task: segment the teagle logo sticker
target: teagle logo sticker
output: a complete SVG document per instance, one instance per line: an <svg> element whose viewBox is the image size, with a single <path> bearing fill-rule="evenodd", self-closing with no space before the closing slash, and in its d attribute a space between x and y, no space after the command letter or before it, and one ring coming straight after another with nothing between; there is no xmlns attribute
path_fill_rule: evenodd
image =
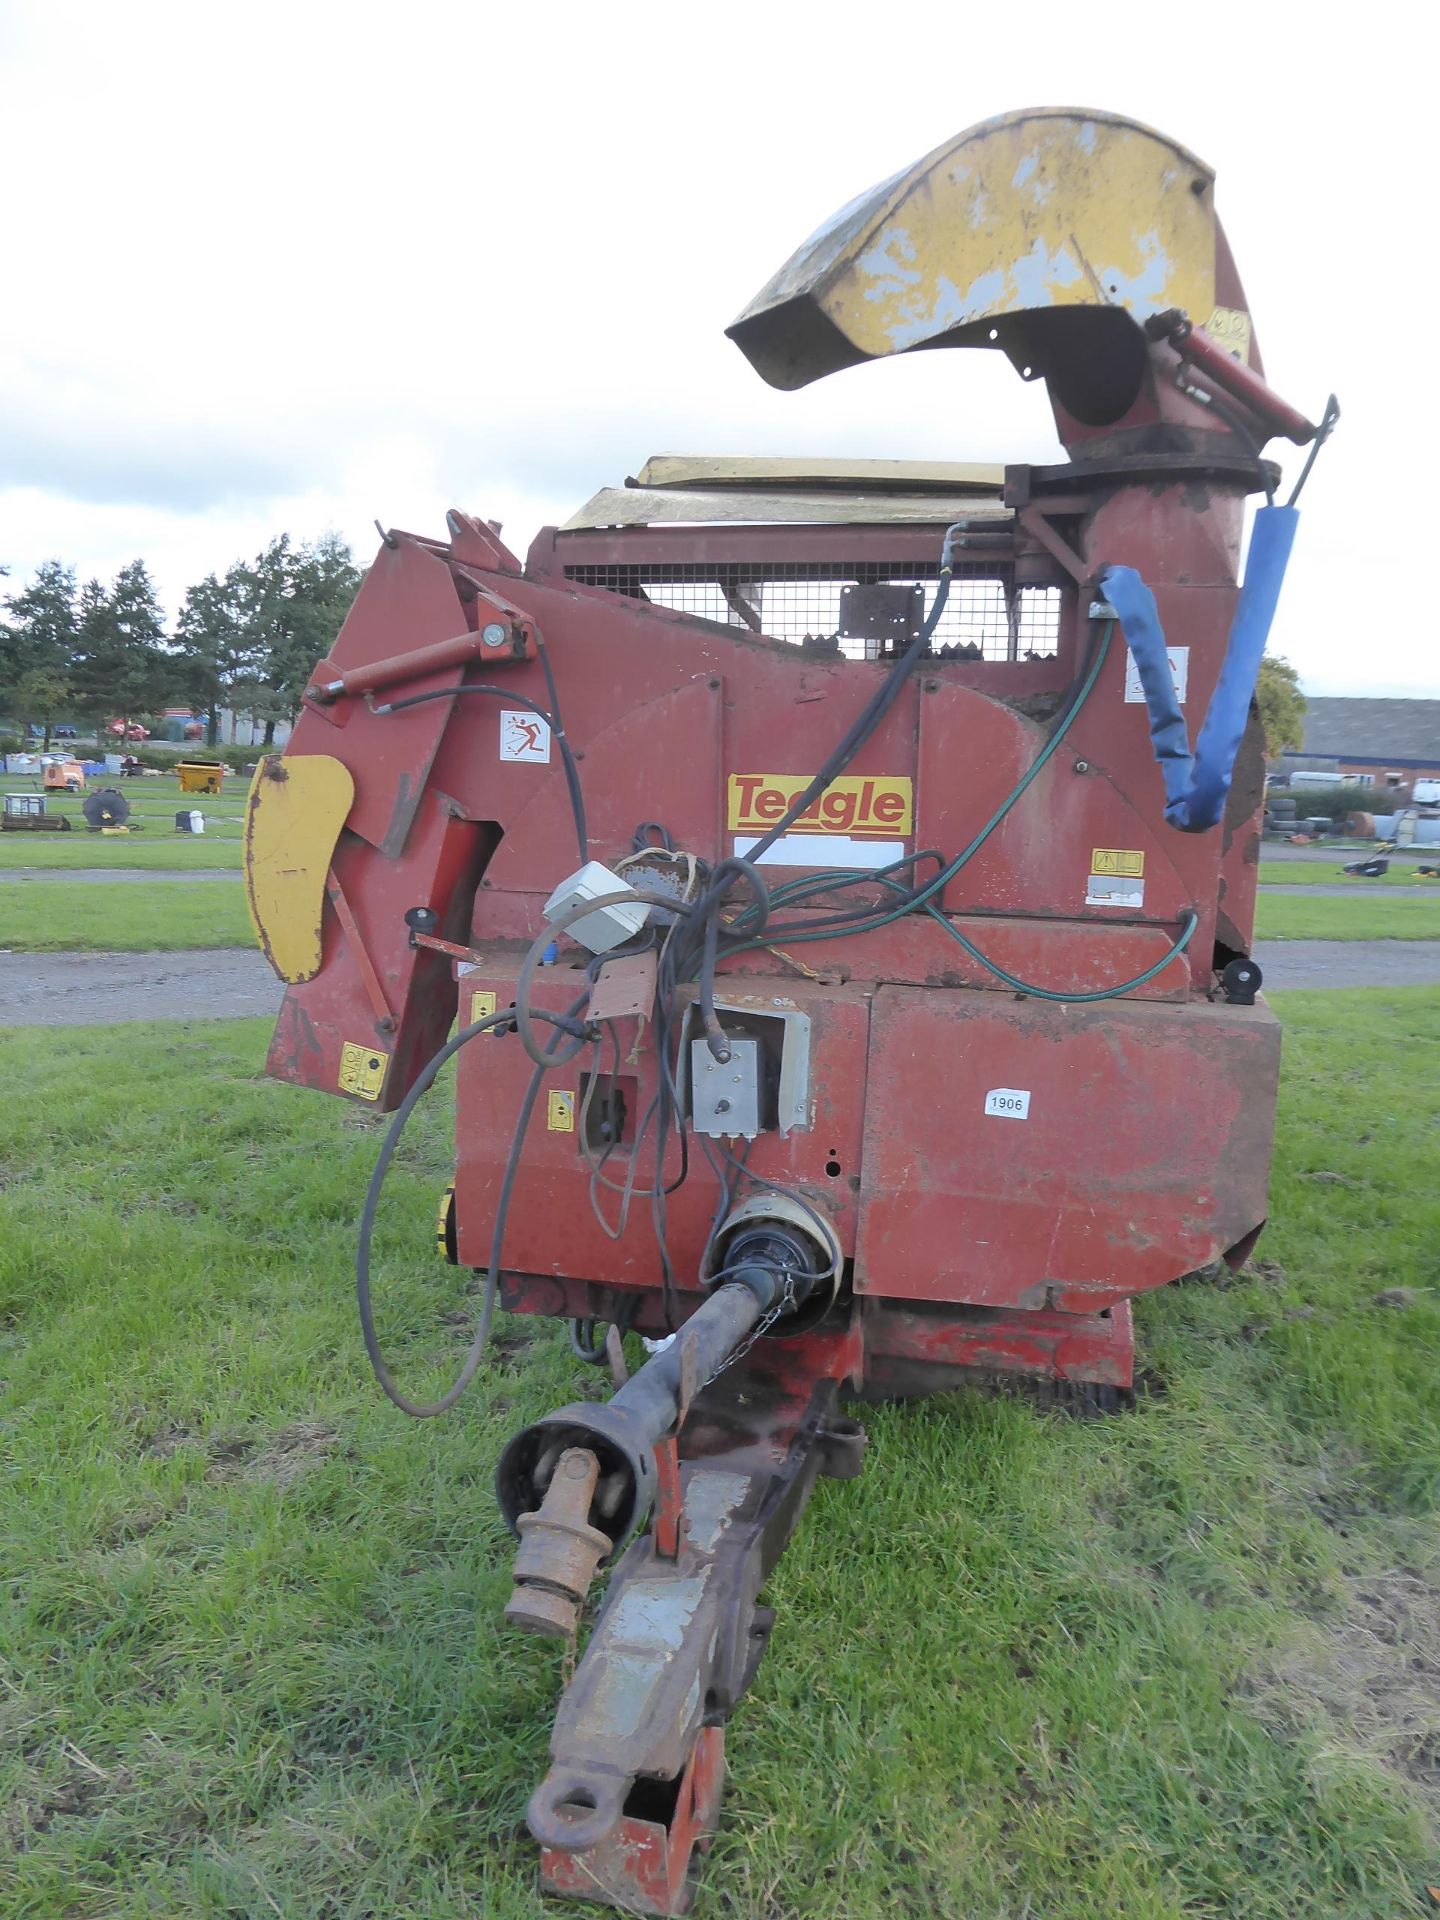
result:
<svg viewBox="0 0 1440 1920"><path fill-rule="evenodd" d="M895 840L910 835L913 824L913 783L909 777L841 776L790 826L788 835L834 835L857 839ZM731 832L763 835L779 821L813 778L810 774L735 774L728 779L728 822Z"/></svg>

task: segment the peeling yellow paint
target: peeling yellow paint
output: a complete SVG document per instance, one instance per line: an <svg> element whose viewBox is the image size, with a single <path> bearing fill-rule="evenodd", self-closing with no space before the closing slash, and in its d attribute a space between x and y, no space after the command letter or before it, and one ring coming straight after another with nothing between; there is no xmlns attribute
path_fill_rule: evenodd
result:
<svg viewBox="0 0 1440 1920"><path fill-rule="evenodd" d="M731 329L745 351L763 330L763 316L796 300L806 299L835 326L855 358L883 357L927 344L956 329L1055 306L1115 306L1140 319L1175 306L1199 321L1215 311L1215 226L1211 170L1168 138L1133 121L1070 109L1043 109L982 123L851 204L801 248ZM782 384L798 384L829 367L803 371L803 351ZM824 359L842 364L833 348L822 349Z"/></svg>
<svg viewBox="0 0 1440 1920"><path fill-rule="evenodd" d="M263 757L255 773L247 800L244 827L244 869L247 903L258 941L279 977L290 984L312 979L319 970L325 883L340 831L355 797L352 775L343 763L325 754Z"/></svg>

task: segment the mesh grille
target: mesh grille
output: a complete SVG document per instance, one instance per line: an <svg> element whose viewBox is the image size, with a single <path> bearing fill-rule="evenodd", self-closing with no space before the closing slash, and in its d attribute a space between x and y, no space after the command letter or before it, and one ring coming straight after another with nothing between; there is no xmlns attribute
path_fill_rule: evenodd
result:
<svg viewBox="0 0 1440 1920"><path fill-rule="evenodd" d="M766 568L763 575L698 563L654 565L576 565L565 568L567 578L723 624L745 627L791 643L836 637L840 619L840 591L845 584L922 584L927 615L935 600L938 568L920 569L908 561L858 563L839 573L832 564L783 563ZM1059 588L1014 588L1011 570L991 563L958 564L931 651L994 661L1050 656L1057 651L1061 609ZM846 637L835 644L849 658L879 658L881 641Z"/></svg>

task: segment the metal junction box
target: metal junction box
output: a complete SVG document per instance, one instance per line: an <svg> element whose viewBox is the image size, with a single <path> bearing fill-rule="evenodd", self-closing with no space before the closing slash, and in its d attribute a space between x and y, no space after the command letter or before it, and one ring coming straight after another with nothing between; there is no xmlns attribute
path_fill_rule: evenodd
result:
<svg viewBox="0 0 1440 1920"><path fill-rule="evenodd" d="M752 1138L762 1130L760 1108L760 1042L752 1036L730 1035L730 1060L722 1062L714 1057L705 1038L693 1039L690 1050L693 1130L711 1137L740 1136Z"/></svg>

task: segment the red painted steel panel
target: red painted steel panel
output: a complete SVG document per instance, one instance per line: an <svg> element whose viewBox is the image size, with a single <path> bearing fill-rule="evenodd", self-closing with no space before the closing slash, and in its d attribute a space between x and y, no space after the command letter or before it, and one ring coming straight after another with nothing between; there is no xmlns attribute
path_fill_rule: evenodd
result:
<svg viewBox="0 0 1440 1920"><path fill-rule="evenodd" d="M882 988L875 997L868 1073L861 1234L856 1259L856 1290L898 1297L1092 1311L1205 1264L1264 1218L1279 1044L1278 1026L1263 1004L1246 1009L1198 1002L1176 1007L1117 1002L1088 1007L908 988Z"/></svg>
<svg viewBox="0 0 1440 1920"><path fill-rule="evenodd" d="M361 700L344 700L326 708L307 702L301 712L286 753L328 753L345 761L355 781L355 798L346 828L393 858L402 852L448 720L451 702L436 701L396 715L380 716ZM380 549L327 660L333 668L355 668L456 635L468 625L446 558L407 538ZM407 696L460 684L464 669L454 665L416 678L392 694Z"/></svg>
<svg viewBox="0 0 1440 1920"><path fill-rule="evenodd" d="M577 1129L581 1075L593 1065L589 1052L549 1074L530 1124L517 1178L503 1253L506 1270L619 1284L659 1286L662 1272L647 1197L634 1200L628 1232L616 1242L598 1224L589 1201L590 1172L575 1129L550 1124L549 1093L570 1096ZM852 1182L860 1167L861 1105L854 1091L863 1082L869 1013L868 998L848 989L774 985L773 1007L795 1006L810 1016L812 1059L824 1067L813 1088L811 1128L757 1138L747 1163L757 1175L784 1183L831 1220L847 1254L854 1245L859 1198ZM460 1262L477 1267L487 1265L498 1189L532 1065L516 1036L480 1036L465 1047L458 1062L456 1218ZM689 1178L667 1201L667 1237L679 1286L693 1287L719 1194L718 1182L698 1145L692 1141ZM628 1058L637 1023L620 1021L622 1076L634 1077L638 1092L628 1129L649 1104L655 1088L655 1050L647 1043L633 1064ZM552 967L538 974L533 1004L560 1011L580 992L581 974ZM516 972L499 967L467 974L462 983L462 1017L475 991L495 993L500 1008L513 1003ZM643 1193L652 1184L654 1161L650 1147L643 1149L636 1184ZM622 1151L607 1162L606 1176L623 1183L631 1159ZM679 1173L679 1150L672 1140L667 1159L667 1184ZM601 1196L608 1218L615 1219L621 1196L606 1190ZM600 1069L608 1073L612 1059L607 1045ZM738 1154L744 1142L727 1143Z"/></svg>

